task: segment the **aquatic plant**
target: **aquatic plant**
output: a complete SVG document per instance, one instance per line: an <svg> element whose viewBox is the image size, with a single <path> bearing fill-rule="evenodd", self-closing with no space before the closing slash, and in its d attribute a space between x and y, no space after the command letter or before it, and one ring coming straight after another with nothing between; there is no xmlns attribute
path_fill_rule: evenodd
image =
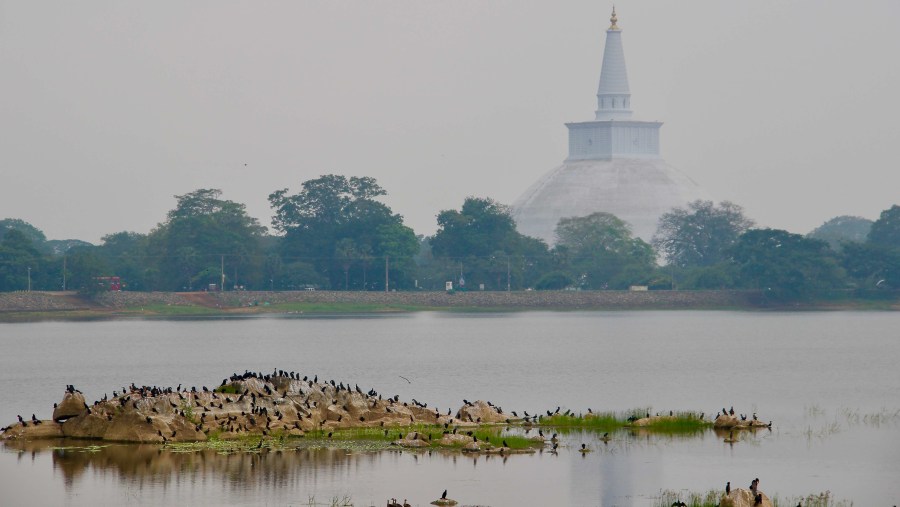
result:
<svg viewBox="0 0 900 507"><path fill-rule="evenodd" d="M585 414L554 414L550 416L540 417L538 425L545 427L550 427L558 429L562 432L573 429L610 432L623 428L631 427L663 434L687 434L696 433L712 427L713 423L702 418L698 412L686 411L674 413L670 416L652 417L644 424L640 426L633 426L633 422L646 417L650 409L640 408L621 413L609 412L592 412Z"/></svg>
<svg viewBox="0 0 900 507"><path fill-rule="evenodd" d="M653 507L669 507L677 502L684 502L689 507L718 507L720 500L724 494L723 490L712 489L705 492L696 492L667 490L661 491L659 497L653 500ZM820 493L812 494L801 497L789 497L782 500L777 494L769 497L775 507L794 507L798 502L807 507L852 507L854 502L845 500L833 500L830 490Z"/></svg>

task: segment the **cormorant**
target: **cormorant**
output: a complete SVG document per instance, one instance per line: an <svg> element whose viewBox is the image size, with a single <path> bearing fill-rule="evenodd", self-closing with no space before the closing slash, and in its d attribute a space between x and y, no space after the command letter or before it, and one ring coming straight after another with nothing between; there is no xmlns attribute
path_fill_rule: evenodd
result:
<svg viewBox="0 0 900 507"><path fill-rule="evenodd" d="M441 497L441 499L446 499L447 495L447 490L445 489L442 494Z"/></svg>
<svg viewBox="0 0 900 507"><path fill-rule="evenodd" d="M725 492L727 496L728 495L729 495L731 490L730 483L730 481L729 480L726 484Z"/></svg>

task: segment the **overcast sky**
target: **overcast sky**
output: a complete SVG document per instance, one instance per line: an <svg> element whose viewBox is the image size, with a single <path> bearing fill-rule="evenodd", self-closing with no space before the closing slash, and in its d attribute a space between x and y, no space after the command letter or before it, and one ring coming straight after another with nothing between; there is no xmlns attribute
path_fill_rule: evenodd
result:
<svg viewBox="0 0 900 507"><path fill-rule="evenodd" d="M611 2L580 0L560 2L511 0L273 1L32 2L0 0L0 217L22 218L40 228L52 239L75 238L96 242L105 234L125 230L149 232L175 204L173 195L209 187L222 189L224 198L246 203L249 213L269 225L268 193L328 173L375 177L389 193L384 201L419 233L433 234L439 210L459 207L466 195L489 196L509 205L536 179L562 162L567 152L566 122L591 120ZM848 214L873 218L900 199L900 167L896 155L900 137L900 1L757 0L750 2L646 0L617 2L636 119L662 121L662 156L705 188L714 199L737 202L761 225L805 233L833 216Z"/></svg>

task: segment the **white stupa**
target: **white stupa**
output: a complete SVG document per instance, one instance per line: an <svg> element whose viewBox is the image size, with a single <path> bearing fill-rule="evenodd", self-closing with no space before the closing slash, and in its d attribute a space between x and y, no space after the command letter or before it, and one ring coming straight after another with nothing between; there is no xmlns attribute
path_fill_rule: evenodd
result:
<svg viewBox="0 0 900 507"><path fill-rule="evenodd" d="M593 121L566 124L569 130L569 155L562 165L547 173L529 188L513 205L513 214L520 233L544 239L551 245L556 241L554 230L560 218L585 216L600 211L611 213L630 224L635 235L649 242L656 230L659 217L672 208L699 199L707 199L705 192L691 179L665 162L659 155L659 129L663 123L632 120L631 100L620 31L614 8L607 33L597 97L598 107Z"/></svg>

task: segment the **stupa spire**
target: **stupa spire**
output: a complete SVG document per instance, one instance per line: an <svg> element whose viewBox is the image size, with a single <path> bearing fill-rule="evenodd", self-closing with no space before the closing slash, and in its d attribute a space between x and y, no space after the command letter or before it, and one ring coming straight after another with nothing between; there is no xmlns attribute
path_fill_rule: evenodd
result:
<svg viewBox="0 0 900 507"><path fill-rule="evenodd" d="M598 105L595 119L601 121L623 119L629 119L631 115L630 92L621 37L621 30L617 24L618 19L614 6L610 19L611 24L607 32L600 78L597 95Z"/></svg>

